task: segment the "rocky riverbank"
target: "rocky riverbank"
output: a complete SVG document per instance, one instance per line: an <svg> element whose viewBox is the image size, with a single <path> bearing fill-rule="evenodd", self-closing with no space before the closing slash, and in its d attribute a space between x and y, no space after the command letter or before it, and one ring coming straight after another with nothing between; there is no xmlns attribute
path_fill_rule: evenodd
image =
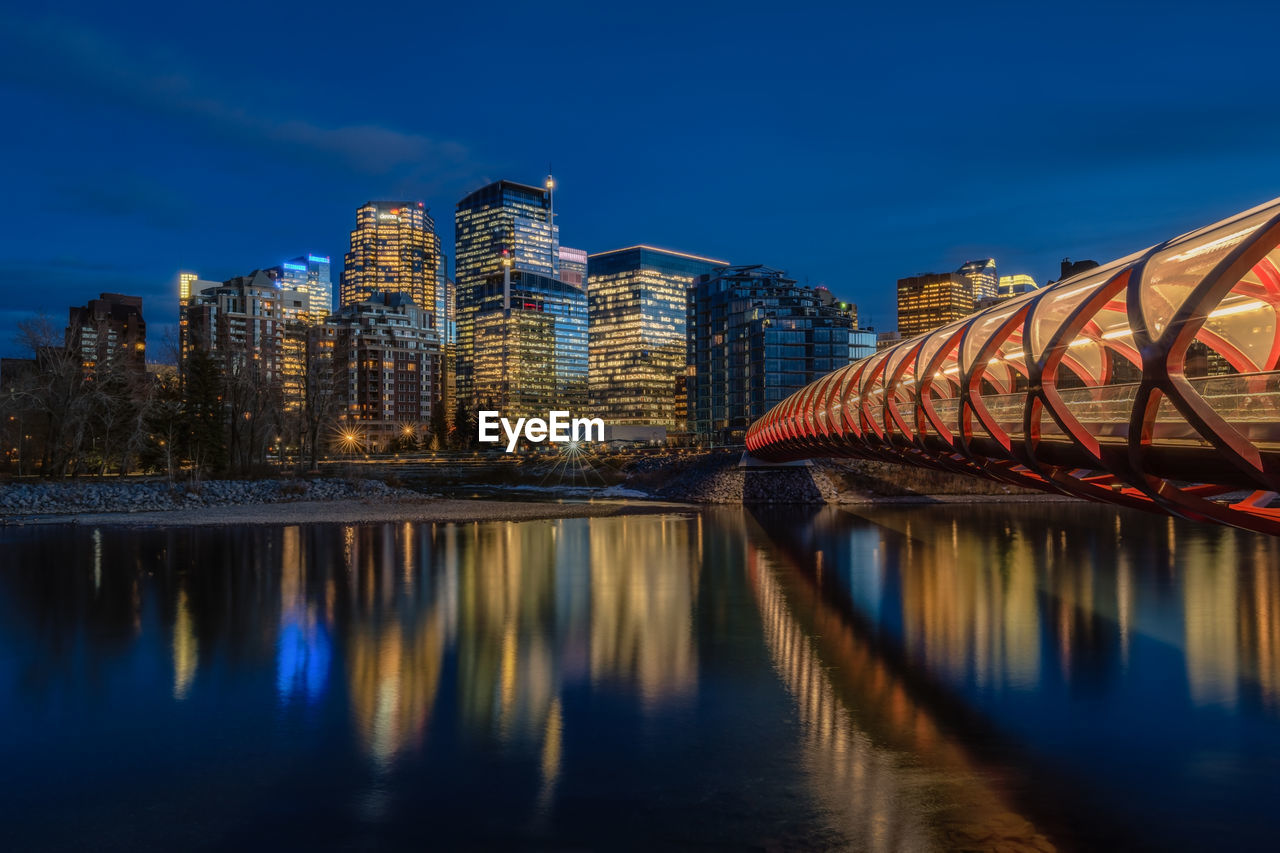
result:
<svg viewBox="0 0 1280 853"><path fill-rule="evenodd" d="M129 513L300 502L422 499L423 493L395 487L376 479L319 478L304 480L207 480L190 486L157 481L126 481L52 482L0 484L0 517L124 512Z"/></svg>
<svg viewBox="0 0 1280 853"><path fill-rule="evenodd" d="M658 490L657 494L664 499L709 504L820 504L841 502L841 494L823 467L815 464L797 467L738 467L739 457L720 455L702 460Z"/></svg>

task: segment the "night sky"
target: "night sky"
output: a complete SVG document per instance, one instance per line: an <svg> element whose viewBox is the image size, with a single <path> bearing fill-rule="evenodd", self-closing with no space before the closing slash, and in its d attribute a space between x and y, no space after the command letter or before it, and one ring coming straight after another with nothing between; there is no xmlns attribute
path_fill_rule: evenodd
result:
<svg viewBox="0 0 1280 853"><path fill-rule="evenodd" d="M452 256L452 208L465 193L499 177L538 184L553 164L562 243L595 252L645 242L747 263L766 263L858 303L863 325L894 327L894 281L905 274L953 269L968 258L995 256L1001 271L1054 279L1062 256L1108 260L1280 195L1280 62L1276 61L1280 12L1263 4L1055 4L889 3L869 9L796 3L349 3L333 10L314 3L170 3L10 5L0 29L0 176L5 224L0 249L0 354L16 354L14 324L40 310L65 325L67 307L111 290L144 296L152 359L176 315L176 274L181 267L218 281L309 251L333 256L335 289L356 206L370 198L424 200Z"/></svg>

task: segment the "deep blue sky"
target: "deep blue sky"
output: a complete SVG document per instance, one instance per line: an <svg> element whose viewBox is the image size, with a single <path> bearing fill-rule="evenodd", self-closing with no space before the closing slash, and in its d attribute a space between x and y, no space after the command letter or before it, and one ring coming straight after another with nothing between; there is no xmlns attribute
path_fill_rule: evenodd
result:
<svg viewBox="0 0 1280 853"><path fill-rule="evenodd" d="M169 3L152 4L58 3L7 10L0 34L0 210L0 353L12 354L16 320L42 309L63 325L67 307L110 289L144 296L154 354L176 311L175 276L180 267L220 280L309 250L335 256L335 280L357 205L370 198L420 198L430 207L451 256L453 204L467 192L497 177L537 183L554 163L562 242L594 252L644 241L747 263L767 263L859 303L863 323L894 327L894 280L916 272L952 269L970 257L995 256L1002 272L1054 278L1062 256L1107 260L1280 195L1280 119L1276 44L1280 15L1259 3L1181 9L1177 4L897 3L856 10L851 4L761 3L348 3L331 10L312 3Z"/></svg>

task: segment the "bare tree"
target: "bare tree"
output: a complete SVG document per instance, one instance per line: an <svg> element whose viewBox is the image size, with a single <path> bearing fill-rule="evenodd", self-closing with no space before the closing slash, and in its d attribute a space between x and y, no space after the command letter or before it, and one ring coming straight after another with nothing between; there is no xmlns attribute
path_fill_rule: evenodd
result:
<svg viewBox="0 0 1280 853"><path fill-rule="evenodd" d="M314 335L309 341L303 380L304 398L302 408L303 433L311 470L317 470L320 451L326 434L336 422L339 404L333 359L330 353L320 348L318 339Z"/></svg>

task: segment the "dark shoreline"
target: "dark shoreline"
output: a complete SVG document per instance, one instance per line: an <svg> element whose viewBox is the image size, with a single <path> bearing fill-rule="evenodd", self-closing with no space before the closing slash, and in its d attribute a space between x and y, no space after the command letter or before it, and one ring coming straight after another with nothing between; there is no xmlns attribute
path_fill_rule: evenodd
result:
<svg viewBox="0 0 1280 853"><path fill-rule="evenodd" d="M455 523L615 516L631 514L685 514L698 511L698 506L669 502L630 500L603 500L559 503L546 501L509 501L482 499L447 499L422 497L376 501L352 499L210 506L138 511L84 512L60 514L16 515L0 518L0 526L51 525L160 527L185 526L278 525L325 523L353 524L399 522L424 523Z"/></svg>

